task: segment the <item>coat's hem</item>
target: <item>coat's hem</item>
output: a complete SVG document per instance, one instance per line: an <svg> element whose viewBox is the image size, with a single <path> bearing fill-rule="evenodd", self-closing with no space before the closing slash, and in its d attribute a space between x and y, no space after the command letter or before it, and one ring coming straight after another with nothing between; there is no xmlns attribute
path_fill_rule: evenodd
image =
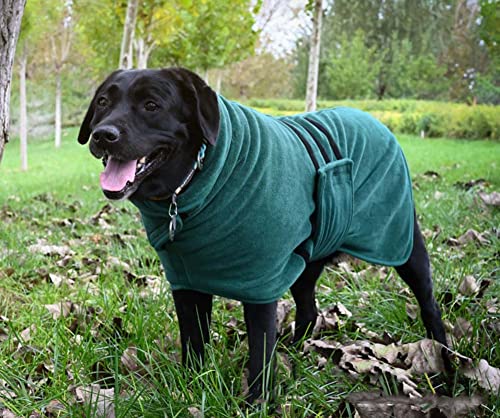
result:
<svg viewBox="0 0 500 418"><path fill-rule="evenodd" d="M260 304L265 304L274 302L280 300L288 290L288 289L283 292L279 297L268 298L263 300L258 299L244 299L232 296L228 294L218 294L220 293L215 294L205 290L199 289L192 287L185 286L181 284L179 285L175 285L169 282L171 290L190 290L195 291L206 294L211 295L222 297L233 300L239 301L243 303Z"/></svg>
<svg viewBox="0 0 500 418"><path fill-rule="evenodd" d="M373 264L392 267L397 267L402 265L406 263L410 257L413 247L413 238L412 238L409 246L407 251L403 257L399 259L391 261L384 260L365 256L354 251L348 250L341 247L337 250L347 254L359 259Z"/></svg>

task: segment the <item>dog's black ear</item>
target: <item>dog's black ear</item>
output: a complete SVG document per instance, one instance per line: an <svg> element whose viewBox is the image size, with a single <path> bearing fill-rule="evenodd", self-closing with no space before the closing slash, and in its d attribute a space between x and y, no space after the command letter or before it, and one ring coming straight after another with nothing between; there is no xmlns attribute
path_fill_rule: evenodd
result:
<svg viewBox="0 0 500 418"><path fill-rule="evenodd" d="M193 123L195 128L199 131L198 134L202 137L204 142L215 145L218 136L220 119L217 95L205 82L205 81L196 74L184 68L178 68L174 70L179 74L187 89L187 93L189 96L188 101L192 104L194 113L194 119Z"/></svg>
<svg viewBox="0 0 500 418"><path fill-rule="evenodd" d="M89 139L91 133L90 124L94 114L94 99L93 99L87 111L83 121L80 127L79 133L78 136L78 142L83 145L87 143Z"/></svg>
<svg viewBox="0 0 500 418"><path fill-rule="evenodd" d="M94 114L95 106L95 102L99 92L106 82L111 79L117 74L122 72L124 70L117 70L110 74L106 79L96 90L96 92L90 104L80 128L78 136L78 142L83 145L87 143L91 134L91 129L90 124L93 118Z"/></svg>

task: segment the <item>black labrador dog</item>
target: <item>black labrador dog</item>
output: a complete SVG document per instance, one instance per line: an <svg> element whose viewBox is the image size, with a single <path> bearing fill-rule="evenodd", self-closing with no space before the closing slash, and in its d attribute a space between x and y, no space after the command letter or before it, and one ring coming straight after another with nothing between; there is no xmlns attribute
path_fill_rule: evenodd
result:
<svg viewBox="0 0 500 418"><path fill-rule="evenodd" d="M183 363L193 366L203 360L204 344L208 342L213 293L242 301L249 342L249 403L266 394L272 385L273 353L276 341L276 301L289 287L296 303L294 343L298 344L309 336L316 320L315 285L326 263L340 250L380 263L393 266L417 297L428 336L446 346L446 337L440 311L433 295L429 259L413 208L411 185L402 154L389 131L364 113L343 109L312 113L296 118L271 118L218 96L195 74L181 67L157 70L122 70L112 73L98 88L82 123L78 138L81 145L90 141L90 150L94 157L102 159L106 168L99 179L104 193L109 199L129 199L140 209L149 239L161 259L171 286L180 328ZM406 207L400 219L391 206ZM361 173L372 161L377 162L364 178ZM377 256L386 247L389 255ZM302 184L300 177L309 177ZM333 230L333 236L324 233Z"/></svg>

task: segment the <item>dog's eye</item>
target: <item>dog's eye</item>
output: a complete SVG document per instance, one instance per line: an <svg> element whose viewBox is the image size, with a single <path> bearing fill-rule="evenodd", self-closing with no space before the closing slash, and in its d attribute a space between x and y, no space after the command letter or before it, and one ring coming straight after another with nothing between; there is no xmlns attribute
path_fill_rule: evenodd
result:
<svg viewBox="0 0 500 418"><path fill-rule="evenodd" d="M153 101L149 101L145 103L144 108L146 111L153 112L159 109L159 106L155 103Z"/></svg>
<svg viewBox="0 0 500 418"><path fill-rule="evenodd" d="M103 107L107 106L108 104L108 100L104 97L100 97L97 101L98 106Z"/></svg>

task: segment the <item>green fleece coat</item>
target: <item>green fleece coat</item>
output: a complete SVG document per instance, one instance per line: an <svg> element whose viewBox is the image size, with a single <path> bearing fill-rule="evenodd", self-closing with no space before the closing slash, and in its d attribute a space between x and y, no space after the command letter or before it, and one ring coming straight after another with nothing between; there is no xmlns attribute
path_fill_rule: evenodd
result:
<svg viewBox="0 0 500 418"><path fill-rule="evenodd" d="M140 210L150 243L158 253L172 289L190 289L252 303L267 303L279 299L303 272L307 260L318 260L339 250L370 262L386 265L402 265L409 257L413 243L413 206L410 177L403 154L394 136L385 126L366 113L351 108L339 108L282 118L271 117L219 96L220 129L215 147L208 146L203 170L197 173L178 199L179 214L174 242L169 241L169 201L132 201ZM335 141L342 157L337 159L328 136Z"/></svg>

